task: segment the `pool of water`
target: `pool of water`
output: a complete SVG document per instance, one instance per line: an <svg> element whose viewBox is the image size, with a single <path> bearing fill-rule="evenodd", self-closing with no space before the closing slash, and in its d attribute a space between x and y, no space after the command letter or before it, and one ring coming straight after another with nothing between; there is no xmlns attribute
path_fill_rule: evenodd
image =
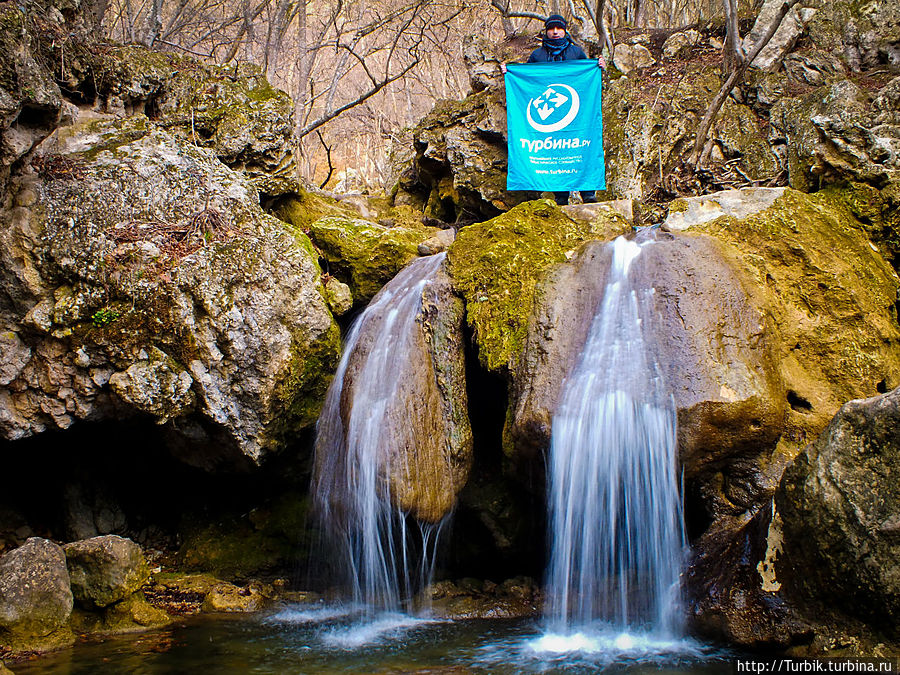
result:
<svg viewBox="0 0 900 675"><path fill-rule="evenodd" d="M397 614L365 615L349 607L292 605L266 616L195 617L158 631L89 642L25 663L11 664L16 675L36 674L65 675L105 673L128 673L146 675L165 673L233 674L254 673L440 673L444 674L595 673L600 670L631 675L690 673L717 675L732 672L728 654L690 640L655 640L645 636L601 630L568 636L545 635L535 620L488 620L438 621Z"/></svg>

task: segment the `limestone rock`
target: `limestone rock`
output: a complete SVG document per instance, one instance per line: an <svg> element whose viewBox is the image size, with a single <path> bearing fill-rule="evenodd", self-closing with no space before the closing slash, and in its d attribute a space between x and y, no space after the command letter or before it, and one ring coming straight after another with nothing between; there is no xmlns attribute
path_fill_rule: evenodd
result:
<svg viewBox="0 0 900 675"><path fill-rule="evenodd" d="M418 247L418 253L421 255L433 255L444 251L452 244L455 239L456 234L452 227L444 230L440 230L432 237L422 242Z"/></svg>
<svg viewBox="0 0 900 675"><path fill-rule="evenodd" d="M437 522L453 509L458 493L468 478L472 460L472 434L468 416L465 374L463 327L464 309L462 301L453 293L449 278L441 270L422 290L422 299L411 338L399 337L410 351L404 360L406 365L392 374L396 382L397 399L390 402L379 436L389 441L378 445L378 475L394 506L425 522ZM367 386L361 380L367 358L382 324L375 320L361 323L355 347L347 362L340 392L341 412L339 424L346 426L355 392ZM317 448L317 490L328 499L340 499L346 475L344 447L335 447L330 455ZM409 408L410 402L415 402L414 411Z"/></svg>
<svg viewBox="0 0 900 675"><path fill-rule="evenodd" d="M330 272L343 279L349 286L355 302L365 302L372 298L378 290L408 263L418 255L418 245L432 236L435 230L428 228L387 227L363 219L331 216L320 219L310 225L310 236L328 263Z"/></svg>
<svg viewBox="0 0 900 675"><path fill-rule="evenodd" d="M296 188L295 169L291 153L292 105L287 94L270 86L260 69L250 64L218 68L201 65L194 59L167 52L157 52L134 46L119 46L104 52L98 69L109 74L100 79L100 93L109 109L111 101L118 101L124 114L151 113L169 129L191 143L213 149L217 157L230 167L243 172L251 179L262 181L258 186L269 195L282 194Z"/></svg>
<svg viewBox="0 0 900 675"><path fill-rule="evenodd" d="M28 154L54 130L62 104L61 92L51 73L42 65L41 42L36 34L41 23L60 29L44 17L33 17L13 4L0 10L0 47L7 56L0 65L0 192L4 191L11 167Z"/></svg>
<svg viewBox="0 0 900 675"><path fill-rule="evenodd" d="M45 539L31 537L20 547L0 557L0 640L5 639L4 632L16 637L45 637L63 626L72 612L73 600L64 553L60 547Z"/></svg>
<svg viewBox="0 0 900 675"><path fill-rule="evenodd" d="M491 88L498 88L503 86L503 75L500 70L501 57L499 58L494 44L483 36L477 33L466 34L463 40L462 47L464 61L466 65L472 90L478 92Z"/></svg>
<svg viewBox="0 0 900 675"><path fill-rule="evenodd" d="M698 124L721 83L718 74L711 69L697 64L689 63L684 65L685 77L676 81L662 81L654 87L653 105L641 103L646 96L647 81L637 77L623 77L611 81L604 93L604 128L607 169L607 195L621 198L641 200L657 186L668 189L665 177L683 163L692 144ZM765 134L761 132L757 115L748 107L728 99L709 133L719 159L710 163L725 175L731 171L738 182L746 180L736 170L756 180L771 180L782 172L785 162L773 148Z"/></svg>
<svg viewBox="0 0 900 675"><path fill-rule="evenodd" d="M831 52L821 51L817 51L810 53L792 53L787 55L784 60L784 70L792 80L805 84L818 87L845 74L844 68L840 61L835 59Z"/></svg>
<svg viewBox="0 0 900 675"><path fill-rule="evenodd" d="M529 577L516 577L505 581L499 585L490 581L483 582L473 579L462 579L455 583L450 581L441 581L430 588L433 616L451 619L501 619L534 617L539 614L542 602L540 588Z"/></svg>
<svg viewBox="0 0 900 675"><path fill-rule="evenodd" d="M664 43L662 49L664 57L668 59L674 59L683 57L687 55L692 47L700 43L700 34L698 30L690 29L689 30L676 32L669 36Z"/></svg>
<svg viewBox="0 0 900 675"><path fill-rule="evenodd" d="M651 344L657 345L657 358L678 411L679 450L686 475L690 477L737 454L751 454L774 444L781 432L784 407L780 378L771 361L772 337L764 316L751 304L740 280L713 240L706 237L662 238L642 249L640 265L633 271L637 287L655 289L650 314L657 319L644 329ZM601 306L612 251L600 242L590 242L571 261L552 270L537 292L540 300L530 322L523 356L515 372L505 444L509 450L536 459L549 445L552 419L560 400L563 383L579 359L597 308Z"/></svg>
<svg viewBox="0 0 900 675"><path fill-rule="evenodd" d="M770 208L737 220L725 216L692 228L718 239L728 258L745 281L752 303L772 321L777 337L776 369L781 373L789 406L783 437L800 447L823 430L844 400L868 396L900 384L900 331L891 313L900 280L878 251L869 242L864 227L830 194L807 195L786 189ZM715 195L694 200L717 199Z"/></svg>
<svg viewBox="0 0 900 675"><path fill-rule="evenodd" d="M464 101L441 101L415 128L413 134L416 151L414 184L427 195L425 206L426 215L448 223L490 217L533 196L526 192L506 192L506 115L504 93L498 87L472 93Z"/></svg>
<svg viewBox="0 0 900 675"><path fill-rule="evenodd" d="M752 66L765 70L773 71L779 68L786 54L791 50L807 24L816 13L815 9L794 6L785 16L771 39L753 61ZM779 0L766 0L759 12L749 34L743 40L742 49L745 55L749 54L776 17L783 3Z"/></svg>
<svg viewBox="0 0 900 675"><path fill-rule="evenodd" d="M876 97L872 97L849 80L840 80L797 99L785 98L773 107L771 117L773 126L788 146L790 182L793 187L804 190L853 181L864 182L880 188L900 174L900 112L891 104L881 106L874 101L890 100L896 85L890 84Z"/></svg>
<svg viewBox="0 0 900 675"><path fill-rule="evenodd" d="M202 611L207 612L251 612L261 610L269 601L256 585L252 584L245 589L226 582L221 582L212 587L208 592L203 602Z"/></svg>
<svg viewBox="0 0 900 675"><path fill-rule="evenodd" d="M321 275L309 239L261 211L256 193L242 176L222 165L211 150L185 145L138 114L123 120L84 120L53 135L40 149L45 162L41 171L17 180L17 207L0 212L2 322L3 347L12 359L4 377L14 377L0 392L0 430L5 438L19 438L50 429L66 429L77 420L98 420L150 413L161 423L178 415L179 424L166 427L176 453L200 467L257 460L315 421L339 347L339 332L322 296Z"/></svg>
<svg viewBox="0 0 900 675"><path fill-rule="evenodd" d="M779 574L790 588L808 601L813 600L856 617L892 627L900 607L900 488L895 477L900 468L900 388L886 394L846 403L819 437L801 453L785 474L777 495L778 510L784 524L784 553L777 566Z"/></svg>
<svg viewBox="0 0 900 675"><path fill-rule="evenodd" d="M743 188L739 190L727 190L708 195L672 201L669 206L669 212L662 227L671 231L679 231L714 220L725 215L737 218L743 218L771 207L784 193L784 188Z"/></svg>
<svg viewBox="0 0 900 675"><path fill-rule="evenodd" d="M623 43L616 45L614 53L613 65L626 75L634 70L647 67L655 63L655 60L648 48L642 45L634 45Z"/></svg>
<svg viewBox="0 0 900 675"><path fill-rule="evenodd" d="M835 0L834 2L822 3L816 15L809 23L808 30L811 41L815 44L829 47L836 53L840 54L853 71L880 69L889 63L895 70L900 64L900 8L891 0L874 0L864 3L859 3L852 0Z"/></svg>
<svg viewBox="0 0 900 675"><path fill-rule="evenodd" d="M762 508L752 518L747 515L722 519L707 531L692 547L692 559L684 577L689 606L688 621L692 632L708 638L752 649L785 649L793 644L809 641L813 629L800 618L783 596L773 568L781 550L781 533L772 508Z"/></svg>
<svg viewBox="0 0 900 675"><path fill-rule="evenodd" d="M347 313L353 307L353 298L352 293L348 285L341 282L332 276L325 282L325 297L332 312L336 316L341 316Z"/></svg>
<svg viewBox="0 0 900 675"><path fill-rule="evenodd" d="M900 279L867 240L865 229L833 197L778 190L774 192L728 192L686 200L672 210L686 225L697 213L697 224L671 240L664 239L646 247L646 283L654 287L660 360L678 408L680 454L686 471L709 514L715 518L756 509L773 494L782 470L806 440L820 433L843 400L900 384L900 332L891 314ZM523 256L515 274L500 266L480 267L478 256L453 260L454 251L466 243L466 228L451 250L451 270L469 270L471 288L458 277L481 359L501 357L512 377L504 450L533 469L547 447L562 381L576 359L589 327L583 317L593 315L603 291L607 261L600 242L586 244L570 263L540 266L526 293L521 268L532 269L531 261ZM492 239L478 241L477 250L489 261L502 240L498 233ZM514 311L498 301L510 288L516 300ZM528 248L520 244L520 257Z"/></svg>
<svg viewBox="0 0 900 675"><path fill-rule="evenodd" d="M140 546L131 540L114 535L105 535L67 544L64 548L74 599L87 608L103 608L124 599L139 590L149 577L150 571Z"/></svg>
<svg viewBox="0 0 900 675"><path fill-rule="evenodd" d="M629 223L618 214L598 210L596 220L573 219L548 199L522 204L491 220L463 228L448 252L449 271L456 289L466 301L466 319L472 328L480 362L489 370L504 372L515 367L524 346L528 319L534 305L536 283L550 266L568 259L579 245L590 239L608 240L631 229Z"/></svg>
<svg viewBox="0 0 900 675"><path fill-rule="evenodd" d="M138 361L130 365L126 371L113 374L109 381L111 388L124 400L136 408L155 416L160 424L182 415L187 412L194 402L195 398L191 388L193 380L188 372L155 346L146 360Z"/></svg>

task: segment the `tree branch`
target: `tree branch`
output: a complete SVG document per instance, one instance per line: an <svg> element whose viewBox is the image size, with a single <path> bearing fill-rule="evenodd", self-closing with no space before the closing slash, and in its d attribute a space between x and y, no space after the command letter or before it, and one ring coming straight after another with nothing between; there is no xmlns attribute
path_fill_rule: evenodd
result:
<svg viewBox="0 0 900 675"><path fill-rule="evenodd" d="M783 19L800 0L787 0L781 7L771 23L749 54L744 57L738 54L738 64L728 77L708 107L699 125L693 149L687 163L690 170L696 170L711 126L728 96L754 60L775 34Z"/></svg>

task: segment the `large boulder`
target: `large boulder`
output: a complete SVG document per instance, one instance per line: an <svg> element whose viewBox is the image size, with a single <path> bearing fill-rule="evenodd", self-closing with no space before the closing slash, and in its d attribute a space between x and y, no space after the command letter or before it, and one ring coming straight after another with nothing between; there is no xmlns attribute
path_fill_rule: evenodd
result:
<svg viewBox="0 0 900 675"><path fill-rule="evenodd" d="M449 271L456 290L465 300L467 321L473 329L480 362L489 370L507 373L518 362L524 345L528 319L534 305L536 284L551 265L570 259L578 245L590 239L610 239L631 229L630 223L617 212L605 210L602 205L560 208L548 200L539 200L519 205L501 216L462 229L448 252Z"/></svg>
<svg viewBox="0 0 900 675"><path fill-rule="evenodd" d="M788 189L759 189L722 193L673 202L673 217L693 222L688 231L706 234L718 240L726 259L746 285L749 300L771 321L775 332L775 367L784 381L787 410L783 439L798 449L819 434L845 400L870 396L900 385L900 332L893 312L900 278L869 240L866 229L833 193L807 195ZM756 202L755 213L726 215L735 196L738 202ZM690 221L692 212L699 218Z"/></svg>
<svg viewBox="0 0 900 675"><path fill-rule="evenodd" d="M141 547L131 540L114 535L105 535L66 544L64 549L74 599L87 609L100 609L121 601L139 590L149 577L150 571Z"/></svg>
<svg viewBox="0 0 900 675"><path fill-rule="evenodd" d="M291 145L293 105L288 94L272 87L258 67L248 64L232 67L209 67L189 57L129 45L111 47L102 51L97 67L100 72L98 92L103 110L121 116L143 113L192 144L211 148L224 164L246 174L261 191L269 195L279 195L297 188L296 174Z"/></svg>
<svg viewBox="0 0 900 675"><path fill-rule="evenodd" d="M318 497L339 515L363 494L347 494L348 478L364 472L357 464L362 454L375 464L375 487L380 497L424 522L437 522L453 509L459 491L467 481L472 459L472 434L468 416L465 377L463 326L464 310L462 301L454 294L449 280L441 268L443 257L420 260L380 291L358 321L318 427L315 488ZM375 434L370 429L374 415L379 425ZM363 478L358 478L364 490L370 484Z"/></svg>
<svg viewBox="0 0 900 675"><path fill-rule="evenodd" d="M783 524L783 553L776 561L777 573L782 582L802 598L868 621L896 635L896 618L900 611L900 486L895 478L900 466L900 388L886 394L846 403L819 437L802 452L786 472L776 497L777 509Z"/></svg>
<svg viewBox="0 0 900 675"><path fill-rule="evenodd" d="M309 227L309 235L328 264L329 272L348 284L355 302L364 303L371 299L379 289L413 259L418 257L418 246L440 231L434 228L397 226L389 227L363 219L337 216L327 216L312 223Z"/></svg>
<svg viewBox="0 0 900 675"><path fill-rule="evenodd" d="M645 325L645 339L657 348L656 358L677 408L679 451L686 475L690 478L736 454L751 455L773 445L781 433L785 406L780 378L773 360L772 335L765 317L751 302L739 278L714 240L705 236L674 237L665 234L643 248L629 275L637 288L654 288L648 316L655 319ZM539 302L531 316L524 354L515 373L506 446L530 457L539 457L549 445L553 417L561 400L562 387L583 351L594 316L602 304L613 250L601 242L589 242L569 264L558 265L538 289Z"/></svg>
<svg viewBox="0 0 900 675"><path fill-rule="evenodd" d="M720 519L692 546L693 556L683 580L688 604L688 623L692 632L711 639L758 650L784 649L793 645L809 642L812 628L799 617L790 603L784 599L775 569L775 563L782 550L781 530L772 505L753 514L747 513Z"/></svg>
<svg viewBox="0 0 900 675"><path fill-rule="evenodd" d="M13 209L0 211L3 240L0 312L5 387L0 392L0 431L11 440L51 429L65 429L78 420L99 420L139 414L167 423L174 450L190 463L209 468L221 463L255 461L315 422L339 349L339 332L322 296L321 275L309 239L261 211L256 193L242 176L225 167L210 150L182 143L141 115L121 120L89 120L61 130L41 146L37 171L17 180Z"/></svg>
<svg viewBox="0 0 900 675"><path fill-rule="evenodd" d="M30 538L20 547L0 557L0 644L23 638L43 638L64 626L73 609L73 596L64 553L59 546L45 539Z"/></svg>

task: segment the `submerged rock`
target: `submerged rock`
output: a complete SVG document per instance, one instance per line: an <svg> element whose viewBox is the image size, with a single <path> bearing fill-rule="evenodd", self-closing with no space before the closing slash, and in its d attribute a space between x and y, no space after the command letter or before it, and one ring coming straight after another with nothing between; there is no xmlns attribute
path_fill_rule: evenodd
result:
<svg viewBox="0 0 900 675"><path fill-rule="evenodd" d="M131 540L114 535L106 535L67 544L64 548L74 599L90 610L104 608L130 596L139 590L149 577L150 571L140 546Z"/></svg>
<svg viewBox="0 0 900 675"><path fill-rule="evenodd" d="M900 489L896 478L900 465L900 388L880 396L846 403L819 437L801 453L786 472L776 497L784 534L783 554L776 562L777 575L790 590L804 600L868 621L897 638L895 621L900 609Z"/></svg>
<svg viewBox="0 0 900 675"><path fill-rule="evenodd" d="M0 557L0 645L18 647L24 640L26 645L33 645L64 627L73 609L73 597L64 553L60 547L45 539L31 538L20 547Z"/></svg>

